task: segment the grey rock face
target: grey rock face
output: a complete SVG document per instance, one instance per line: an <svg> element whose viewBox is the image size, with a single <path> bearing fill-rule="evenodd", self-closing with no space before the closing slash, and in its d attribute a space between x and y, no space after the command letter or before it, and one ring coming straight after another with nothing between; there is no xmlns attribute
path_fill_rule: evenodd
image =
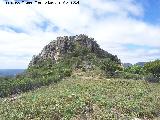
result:
<svg viewBox="0 0 160 120"><path fill-rule="evenodd" d="M49 44L44 47L40 54L36 56L34 55L32 59L29 64L29 67L32 66L36 65L38 62L48 60L46 59L51 59L53 63L56 63L57 60L67 53L70 53L74 51L74 45L78 43L81 46L89 48L91 51L92 52L97 54L101 56L103 56L107 55L114 56L105 51L101 49L94 39L93 38L89 38L87 35L81 34L80 35L72 36L57 37L57 40L54 40L49 43Z"/></svg>

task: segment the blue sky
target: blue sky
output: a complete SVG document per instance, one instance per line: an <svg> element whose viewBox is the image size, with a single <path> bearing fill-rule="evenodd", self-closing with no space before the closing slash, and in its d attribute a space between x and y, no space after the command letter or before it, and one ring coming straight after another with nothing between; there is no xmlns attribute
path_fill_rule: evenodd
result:
<svg viewBox="0 0 160 120"><path fill-rule="evenodd" d="M17 68L26 68L33 55L35 55L39 53L43 47L51 41L56 39L56 37L61 36L81 34L86 34L90 37L93 37L100 45L104 49L111 53L116 55L120 58L122 62L126 62L135 63L141 61L148 61L160 58L160 13L159 15L160 7L160 1L156 0L86 0L81 0L79 5L35 5L37 4L29 5L22 4L20 5L5 5L5 1L1 0L0 3L0 63L0 69ZM55 2L64 1L62 0L49 0ZM44 2L47 0L38 0ZM9 0L13 2L15 0Z"/></svg>
<svg viewBox="0 0 160 120"><path fill-rule="evenodd" d="M143 21L144 19L144 21L149 23L153 24L157 25L156 24L160 25L160 13L159 15L160 7L160 1L158 0L140 0L140 1L143 6L145 10L145 13Z"/></svg>

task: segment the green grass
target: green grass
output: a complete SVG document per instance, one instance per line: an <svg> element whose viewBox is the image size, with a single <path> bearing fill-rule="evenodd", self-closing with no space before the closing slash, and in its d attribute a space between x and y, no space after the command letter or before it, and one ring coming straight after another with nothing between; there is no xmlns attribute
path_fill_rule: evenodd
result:
<svg viewBox="0 0 160 120"><path fill-rule="evenodd" d="M57 120L61 119L66 120L75 120L96 119L101 120L99 119L106 120L130 120L134 118L146 119L158 119L158 116L160 116L160 83L148 83L144 81L129 80L117 79L107 79L103 77L96 75L91 75L91 73L82 73L82 72L78 74L74 74L71 78L67 78L59 82L59 83L37 89L37 90L24 93L16 96L15 99L11 98L0 98L0 120L30 120L28 119L36 120Z"/></svg>

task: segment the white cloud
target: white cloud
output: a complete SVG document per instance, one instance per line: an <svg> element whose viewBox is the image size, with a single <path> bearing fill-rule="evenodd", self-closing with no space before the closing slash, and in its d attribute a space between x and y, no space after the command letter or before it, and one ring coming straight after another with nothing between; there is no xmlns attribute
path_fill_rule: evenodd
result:
<svg viewBox="0 0 160 120"><path fill-rule="evenodd" d="M102 47L106 50L114 54L117 54L120 59L124 62L130 62L145 61L160 57L156 54L158 53L157 49L151 50L148 52L145 48L140 49L132 50L124 48L123 44L130 44L148 46L159 48L160 46L160 26L155 26L136 19L133 16L143 18L144 14L144 10L142 6L133 0L124 0L120 1L116 0L115 1L107 0L82 0L79 5L14 5L1 5L0 10L0 52L0 68L22 68L27 67L32 55L38 54L43 47L45 45L58 36L69 35L73 35L83 33L95 38ZM16 33L15 29L22 30L22 33ZM52 27L56 27L57 29L55 32ZM46 29L43 29L42 26L46 26ZM7 26L13 26L11 28ZM21 56L27 56L25 57L19 57ZM1 0L0 4L2 4Z"/></svg>

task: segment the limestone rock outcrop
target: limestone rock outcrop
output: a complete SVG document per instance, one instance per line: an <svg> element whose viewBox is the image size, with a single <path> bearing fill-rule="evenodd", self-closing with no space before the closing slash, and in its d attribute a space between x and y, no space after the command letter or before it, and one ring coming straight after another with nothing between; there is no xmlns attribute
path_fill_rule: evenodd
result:
<svg viewBox="0 0 160 120"><path fill-rule="evenodd" d="M33 66L37 64L40 61L44 61L48 59L51 59L53 63L56 63L56 61L65 55L65 54L73 52L75 49L75 45L77 44L79 45L87 48L91 50L90 51L102 57L104 56L108 56L113 59L117 59L118 60L117 56L115 56L100 48L99 46L94 39L95 38L89 38L87 35L81 34L80 35L72 36L57 37L57 39L52 41L47 45L46 45L40 53L40 54L36 56L34 55L32 59L29 64L29 66Z"/></svg>

